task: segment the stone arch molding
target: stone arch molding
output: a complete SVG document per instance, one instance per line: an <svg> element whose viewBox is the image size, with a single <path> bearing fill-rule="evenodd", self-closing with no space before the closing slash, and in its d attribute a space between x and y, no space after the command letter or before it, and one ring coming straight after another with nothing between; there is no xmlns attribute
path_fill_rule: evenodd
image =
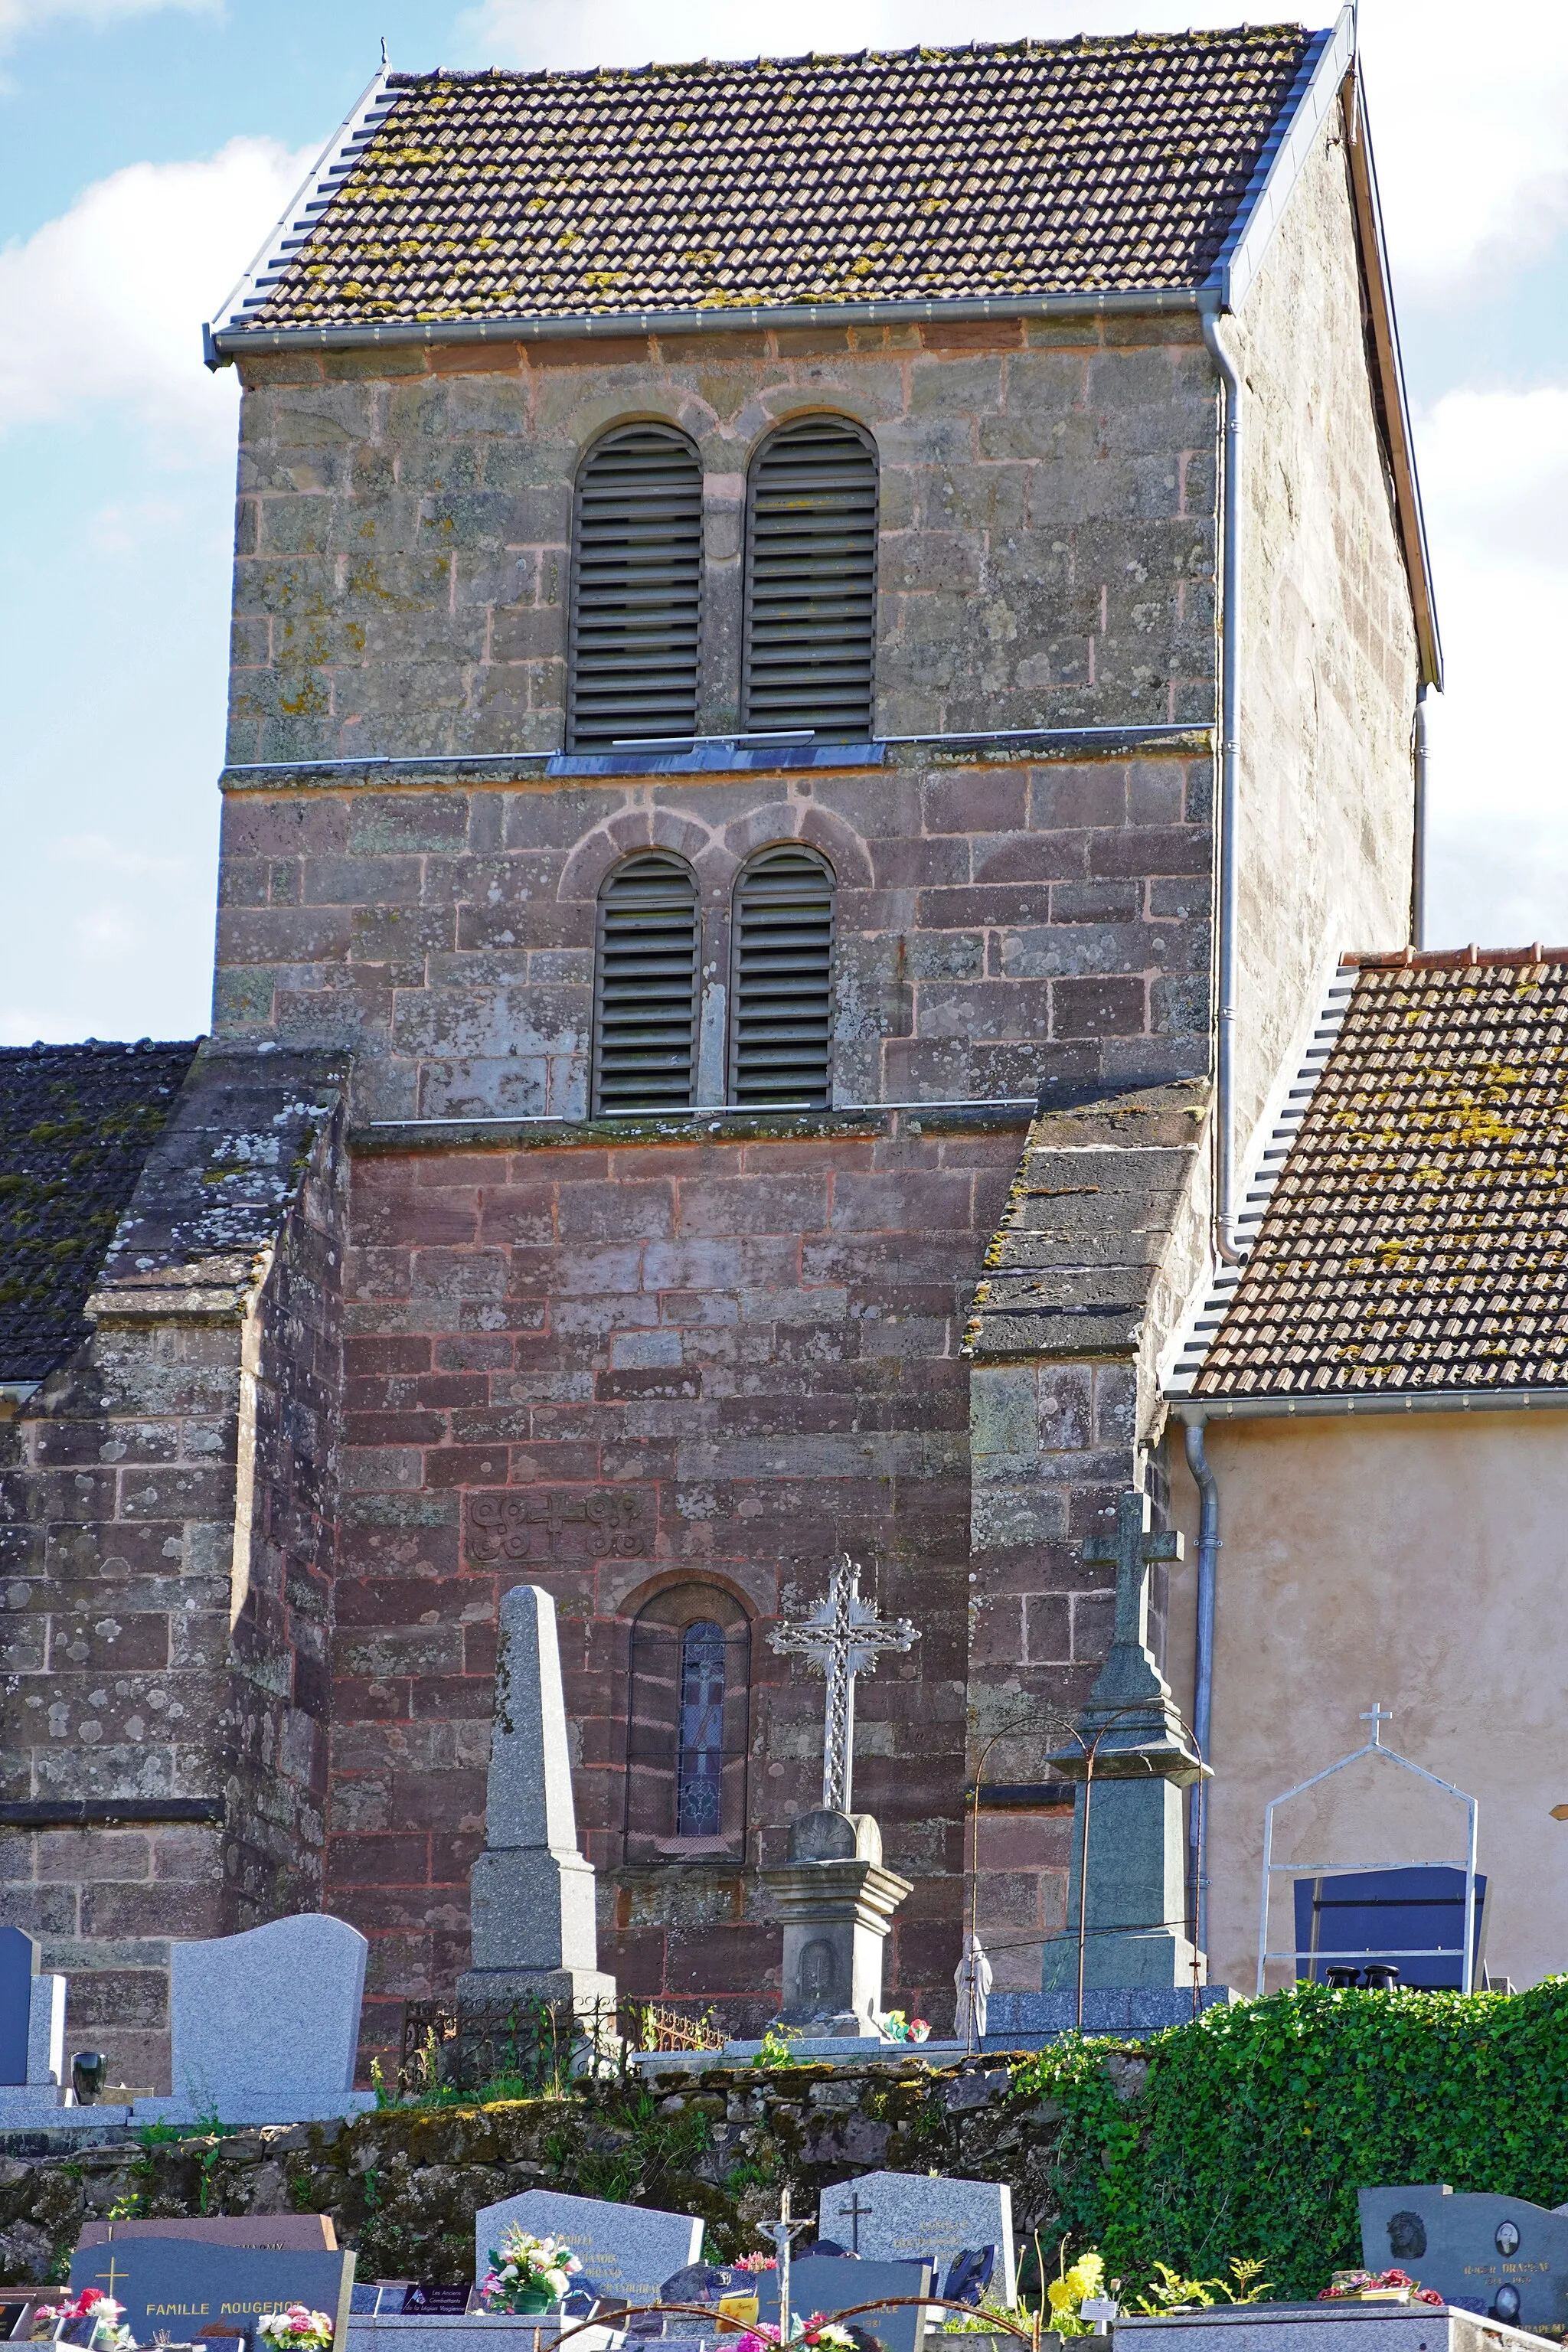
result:
<svg viewBox="0 0 1568 2352"><path fill-rule="evenodd" d="M818 851L830 863L839 887L870 887L872 865L864 837L844 819L813 802L791 799L770 803L727 824L712 824L661 806L626 810L603 823L575 845L563 867L556 895L561 901L595 903L611 870L627 856L650 848L665 849L686 862L695 872L705 903L727 905L740 869L760 849L795 839Z"/></svg>

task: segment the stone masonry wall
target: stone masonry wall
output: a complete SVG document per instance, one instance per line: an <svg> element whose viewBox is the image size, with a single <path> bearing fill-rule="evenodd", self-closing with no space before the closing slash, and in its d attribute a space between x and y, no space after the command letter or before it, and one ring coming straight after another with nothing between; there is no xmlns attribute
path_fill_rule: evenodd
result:
<svg viewBox="0 0 1568 2352"><path fill-rule="evenodd" d="M169 2085L169 1940L222 1935L277 1910L320 1902L321 1823L300 1803L312 1767L294 1705L310 1709L309 1662L319 1624L305 1633L311 1553L324 1524L314 1469L331 1470L314 1420L334 1388L329 1299L339 1167L331 1074L310 1057L212 1054L200 1054L142 1176L88 1307L95 1333L0 1433L0 1530L8 1601L0 1763L7 1802L96 1808L89 1826L14 1826L0 1833L5 1916L41 1939L43 1966L68 1973L68 2046L104 2049L111 2080L158 2091ZM235 1595L237 1465L244 1460L250 1591Z"/></svg>
<svg viewBox="0 0 1568 2352"><path fill-rule="evenodd" d="M1342 116L1335 110L1238 315L1224 328L1245 380L1241 820L1239 830L1238 1135L1242 1149L1279 1072L1299 1068L1302 1034L1343 950L1398 948L1409 938L1414 793L1412 737L1417 658L1410 595L1366 362L1355 227L1347 182Z"/></svg>
<svg viewBox="0 0 1568 2352"><path fill-rule="evenodd" d="M1191 317L837 329L249 357L245 362L229 758L241 761L559 750L562 741L571 488L579 459L600 433L633 417L665 417L692 436L703 462L706 555L700 731L725 732L737 725L744 482L752 454L772 425L812 409L838 410L869 427L879 450L881 535L876 731L889 734L1100 723L1209 721L1214 702L1215 382Z"/></svg>
<svg viewBox="0 0 1568 2352"><path fill-rule="evenodd" d="M494 781L359 778L242 780L226 796L216 1020L225 1035L354 1045L357 1118L585 1116L596 894L618 858L654 843L688 858L702 887L705 1034L721 1041L705 1064L700 1100L726 1100L722 1051L731 895L745 857L773 841L805 838L824 852L837 875L833 1085L837 1103L1034 1097L1043 1081L1065 1087L1140 1083L1203 1071L1208 1053L1211 754L1206 735L1176 733L1157 754L1090 758L889 751L885 766L731 769L678 777L646 772L586 782L548 776L543 762L503 763Z"/></svg>
<svg viewBox="0 0 1568 2352"><path fill-rule="evenodd" d="M393 1136L353 1160L353 1240L345 1279L345 1393L327 1904L372 1937L367 2042L393 2038L395 1997L446 1992L467 1960L468 1873L482 1835L497 1602L512 1582L538 1580L557 1599L582 1843L601 1871L601 1956L627 1992L724 1993L770 2004L780 1944L751 1869L782 1859L789 1819L820 1801L822 1683L774 1656L764 1636L783 1607L817 1599L831 1558L847 1545L874 1576L883 1608L912 1618L922 1638L859 1688L856 1801L879 1815L889 1864L917 1880L889 1947L888 2000L950 2017L961 1894L969 1480L967 1376L958 1348L978 1261L1016 1164L1017 1118L879 1115L867 1118L671 1122L468 1147L411 1150ZM630 1621L649 1598L678 1588L722 1592L751 1619L748 1800L741 1835L685 1852L668 1822L666 1858L623 1869Z"/></svg>

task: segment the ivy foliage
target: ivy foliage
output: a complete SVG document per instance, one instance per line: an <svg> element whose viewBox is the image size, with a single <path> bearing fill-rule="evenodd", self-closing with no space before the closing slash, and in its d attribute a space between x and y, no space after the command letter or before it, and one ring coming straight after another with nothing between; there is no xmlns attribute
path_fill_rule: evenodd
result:
<svg viewBox="0 0 1568 2352"><path fill-rule="evenodd" d="M1457 2190L1485 2190L1552 2207L1568 2195L1568 1977L1554 1977L1522 1995L1338 1991L1304 1984L1263 2000L1209 2010L1199 2021L1150 2039L1128 2056L1147 2065L1106 2064L1106 2043L1068 2041L1038 2054L1016 2075L1014 2092L1051 2100L1064 2115L1054 2185L1064 2229L1103 2251L1108 2273L1145 2292L1161 2261L1197 2275L1218 2270L1232 2258L1262 2258L1276 2299L1311 2299L1335 2269L1361 2263L1358 2187L1444 2181Z"/></svg>

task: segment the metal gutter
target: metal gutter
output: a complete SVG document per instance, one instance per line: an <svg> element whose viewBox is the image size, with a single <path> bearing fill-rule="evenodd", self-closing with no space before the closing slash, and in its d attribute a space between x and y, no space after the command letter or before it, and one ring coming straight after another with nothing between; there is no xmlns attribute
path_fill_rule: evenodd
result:
<svg viewBox="0 0 1568 2352"><path fill-rule="evenodd" d="M1302 1394L1236 1397L1210 1395L1167 1398L1170 1412L1185 1423L1222 1420L1384 1416L1414 1413L1568 1410L1568 1388L1523 1387L1509 1390L1316 1391Z"/></svg>
<svg viewBox="0 0 1568 2352"><path fill-rule="evenodd" d="M1424 947L1426 924L1428 759L1427 683L1424 680L1417 688L1413 733L1414 778L1412 879L1410 936L1412 947L1418 951Z"/></svg>
<svg viewBox="0 0 1568 2352"><path fill-rule="evenodd" d="M1228 1266L1240 1263L1235 1231L1235 1035L1237 1015L1238 921L1237 840L1240 801L1239 758L1240 650L1241 378L1219 335L1217 316L1206 310L1202 317L1204 339L1223 384L1221 495L1223 532L1220 574L1219 646L1221 752L1217 819L1217 880L1214 1240L1217 1257Z"/></svg>
<svg viewBox="0 0 1568 2352"><path fill-rule="evenodd" d="M247 352L447 346L462 343L506 343L826 327L1077 318L1149 312L1197 312L1202 289L1149 288L1007 296L690 309L668 311L608 312L414 320L323 327L245 328L233 318L204 331L208 366L222 365ZM265 251L273 251L285 226L281 224Z"/></svg>
<svg viewBox="0 0 1568 2352"><path fill-rule="evenodd" d="M1210 1763L1217 1551L1221 1547L1217 1481L1206 1457L1204 1418L1195 1414L1185 1421L1184 1442L1186 1461L1200 1495L1193 1727L1194 1745L1201 1762ZM1207 1886L1205 1869L1206 1791L1201 1780L1194 1790L1189 1818L1191 1912L1194 1923L1194 1939L1200 1949L1206 1950Z"/></svg>
<svg viewBox="0 0 1568 2352"><path fill-rule="evenodd" d="M384 62L318 158L247 268L215 313L215 323L203 325L203 362L211 370L226 363L219 350L223 340L239 327L247 310L259 308L291 261L295 248L309 239L341 182L350 174L396 100L387 88L387 69Z"/></svg>

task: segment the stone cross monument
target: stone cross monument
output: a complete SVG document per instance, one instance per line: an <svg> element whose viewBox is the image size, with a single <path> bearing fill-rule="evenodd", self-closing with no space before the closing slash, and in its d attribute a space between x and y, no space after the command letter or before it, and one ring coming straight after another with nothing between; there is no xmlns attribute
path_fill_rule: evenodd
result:
<svg viewBox="0 0 1568 2352"><path fill-rule="evenodd" d="M522 1584L505 1593L500 1605L491 1752L487 1787L486 1844L471 1873L472 1967L458 1982L458 2009L492 2008L523 1999L582 2003L616 1999L615 1979L597 1969L595 1870L578 1850L553 1599L541 1588Z"/></svg>
<svg viewBox="0 0 1568 2352"><path fill-rule="evenodd" d="M1184 1932L1184 1853L1182 1790L1205 1772L1147 1643L1148 1572L1150 1562L1182 1559L1183 1540L1179 1533L1150 1533L1150 1500L1130 1489L1119 1495L1115 1536L1085 1539L1084 1559L1117 1566L1115 1616L1111 1649L1078 1721L1077 1738L1048 1759L1059 1776L1076 1780L1074 1854L1068 1902L1068 1932L1047 1946L1043 1989L1048 1993L1066 1990L1075 1979L1088 1756L1093 1752L1093 1790L1089 1823L1084 1981L1087 1988L1143 1992L1177 1991L1190 2002L1196 1960L1199 1979L1205 1965Z"/></svg>
<svg viewBox="0 0 1568 2352"><path fill-rule="evenodd" d="M768 1636L774 1652L798 1654L826 1676L827 1685L822 1801L824 1809L847 1814L851 1810L855 1679L858 1674L874 1672L879 1654L889 1651L907 1652L920 1636L907 1620L882 1621L858 1592L859 1568L845 1552L832 1569L826 1599L802 1620L781 1622Z"/></svg>
<svg viewBox="0 0 1568 2352"><path fill-rule="evenodd" d="M884 1945L893 1913L913 1884L883 1867L879 1827L869 1814L851 1814L854 1680L858 1673L874 1671L879 1654L908 1650L919 1635L907 1620L883 1621L858 1592L858 1568L845 1553L834 1566L826 1599L803 1619L779 1625L769 1637L775 1651L801 1654L827 1678L822 1809L798 1817L790 1829L787 1865L762 1873L784 1925L781 2023L823 2037L879 2037Z"/></svg>

